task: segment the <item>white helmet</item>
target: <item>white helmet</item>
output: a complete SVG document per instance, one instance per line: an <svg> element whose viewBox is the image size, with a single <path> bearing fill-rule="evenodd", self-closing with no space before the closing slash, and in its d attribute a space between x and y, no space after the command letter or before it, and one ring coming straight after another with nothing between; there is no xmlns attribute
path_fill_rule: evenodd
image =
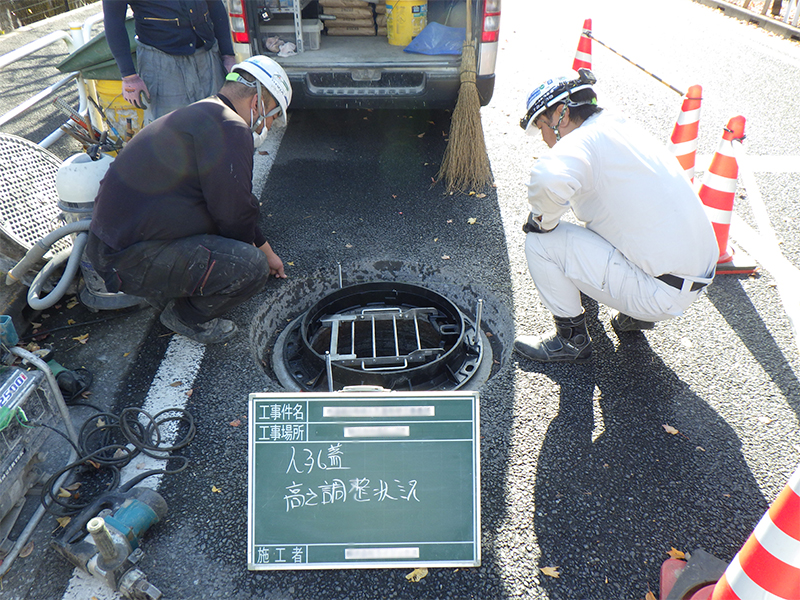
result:
<svg viewBox="0 0 800 600"><path fill-rule="evenodd" d="M582 68L576 73L572 71L571 76L563 76L549 79L532 91L528 97L526 105L527 111L525 116L520 120L520 125L527 133L531 133L531 127L539 116L548 108L567 98L574 92L585 89L590 89L593 84L597 82L596 78L590 70ZM566 106L579 106L584 102L575 102L567 99Z"/></svg>
<svg viewBox="0 0 800 600"><path fill-rule="evenodd" d="M255 77L257 82L264 86L275 99L282 110L283 120L286 124L286 113L292 97L292 89L287 74L279 64L271 58L261 55L255 55L235 65L227 78L247 84L244 80L235 76L236 71L244 71ZM258 93L260 98L261 91L259 86Z"/></svg>

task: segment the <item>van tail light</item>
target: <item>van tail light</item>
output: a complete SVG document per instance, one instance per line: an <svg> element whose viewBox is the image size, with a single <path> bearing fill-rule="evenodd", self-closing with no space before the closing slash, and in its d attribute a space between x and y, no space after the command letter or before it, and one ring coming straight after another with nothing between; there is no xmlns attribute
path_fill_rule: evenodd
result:
<svg viewBox="0 0 800 600"><path fill-rule="evenodd" d="M244 0L228 0L229 10L229 14L231 30L234 42L239 43L250 43L250 37L247 25L247 18L245 12Z"/></svg>
<svg viewBox="0 0 800 600"><path fill-rule="evenodd" d="M499 38L500 15L501 9L501 0L486 0L484 4L484 11L482 23L482 28L481 41L485 43L490 42L497 42Z"/></svg>

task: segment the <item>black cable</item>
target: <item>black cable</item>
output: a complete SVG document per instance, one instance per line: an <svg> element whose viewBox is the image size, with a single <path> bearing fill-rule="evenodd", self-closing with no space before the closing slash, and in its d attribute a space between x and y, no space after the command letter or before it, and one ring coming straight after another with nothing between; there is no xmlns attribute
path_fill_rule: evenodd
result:
<svg viewBox="0 0 800 600"><path fill-rule="evenodd" d="M19 336L20 341L28 340L36 337L48 335L59 331L81 327L94 324L101 323L133 314L146 307L142 305L138 305L131 309L127 309L116 314L113 314L106 317L57 327L46 330L40 330L35 333L28 334L23 336Z"/></svg>
<svg viewBox="0 0 800 600"><path fill-rule="evenodd" d="M146 478L156 474L175 474L185 469L189 460L182 456L170 456L171 452L184 448L191 442L196 433L194 418L188 411L178 408L169 408L152 415L139 408L129 406L118 415L106 412L99 412L85 421L78 434L78 443L76 448L79 458L52 475L46 484L41 497L42 506L49 511L53 505L61 507L63 514L75 514L93 503L93 499L79 500L72 493L68 499L58 498L59 490L54 490L56 481L65 473L80 468L92 468L94 473L105 476L108 482L98 482L104 494L117 489L120 484L120 470L141 454L160 460L179 462L177 467L146 471L127 482L120 489L125 492ZM187 433L170 445L165 443L162 428L167 424L179 428L183 425L187 427Z"/></svg>

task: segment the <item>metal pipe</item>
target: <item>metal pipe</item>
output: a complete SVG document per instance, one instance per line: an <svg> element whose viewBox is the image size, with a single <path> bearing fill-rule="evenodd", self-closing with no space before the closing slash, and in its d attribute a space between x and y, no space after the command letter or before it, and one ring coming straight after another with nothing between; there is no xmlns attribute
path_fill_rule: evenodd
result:
<svg viewBox="0 0 800 600"><path fill-rule="evenodd" d="M72 40L69 32L65 31L57 31L49 34L1 56L0 57L0 69L4 68L10 64L18 60L36 52L50 45L59 41L64 40L69 44Z"/></svg>
<svg viewBox="0 0 800 600"><path fill-rule="evenodd" d="M59 89L73 79L78 78L79 72L74 72L56 83L46 88L26 101L10 111L0 116L0 126L2 126L31 108L39 102L54 94Z"/></svg>
<svg viewBox="0 0 800 600"><path fill-rule="evenodd" d="M326 370L328 382L329 392L334 392L333 379L332 368L330 352L326 352Z"/></svg>
<svg viewBox="0 0 800 600"><path fill-rule="evenodd" d="M339 288L340 290L343 286L342 270L341 263L337 262L338 276L338 280Z"/></svg>
<svg viewBox="0 0 800 600"><path fill-rule="evenodd" d="M473 345L477 345L480 339L480 330L482 317L483 303L483 299L479 299L477 303L476 313L475 334L473 340Z"/></svg>

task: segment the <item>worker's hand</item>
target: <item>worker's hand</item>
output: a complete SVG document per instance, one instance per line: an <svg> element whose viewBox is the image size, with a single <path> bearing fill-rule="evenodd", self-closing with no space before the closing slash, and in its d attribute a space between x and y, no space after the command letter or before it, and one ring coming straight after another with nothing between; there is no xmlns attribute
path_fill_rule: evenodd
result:
<svg viewBox="0 0 800 600"><path fill-rule="evenodd" d="M273 275L277 278L288 278L284 271L284 266L282 260L274 252L268 242L266 242L258 248L266 255L268 262L271 277Z"/></svg>
<svg viewBox="0 0 800 600"><path fill-rule="evenodd" d="M533 213L529 213L528 219L522 228L524 233L546 233L556 228L554 226L552 229L546 230L541 227L541 221L542 217L533 215Z"/></svg>
<svg viewBox="0 0 800 600"><path fill-rule="evenodd" d="M226 73L230 73L233 67L236 63L236 59L235 56L229 55L222 55L222 63L226 71Z"/></svg>
<svg viewBox="0 0 800 600"><path fill-rule="evenodd" d="M144 81L140 78L138 74L134 74L122 78L122 86L123 98L138 108L145 108L142 102L142 93L148 102L150 99L150 93Z"/></svg>

